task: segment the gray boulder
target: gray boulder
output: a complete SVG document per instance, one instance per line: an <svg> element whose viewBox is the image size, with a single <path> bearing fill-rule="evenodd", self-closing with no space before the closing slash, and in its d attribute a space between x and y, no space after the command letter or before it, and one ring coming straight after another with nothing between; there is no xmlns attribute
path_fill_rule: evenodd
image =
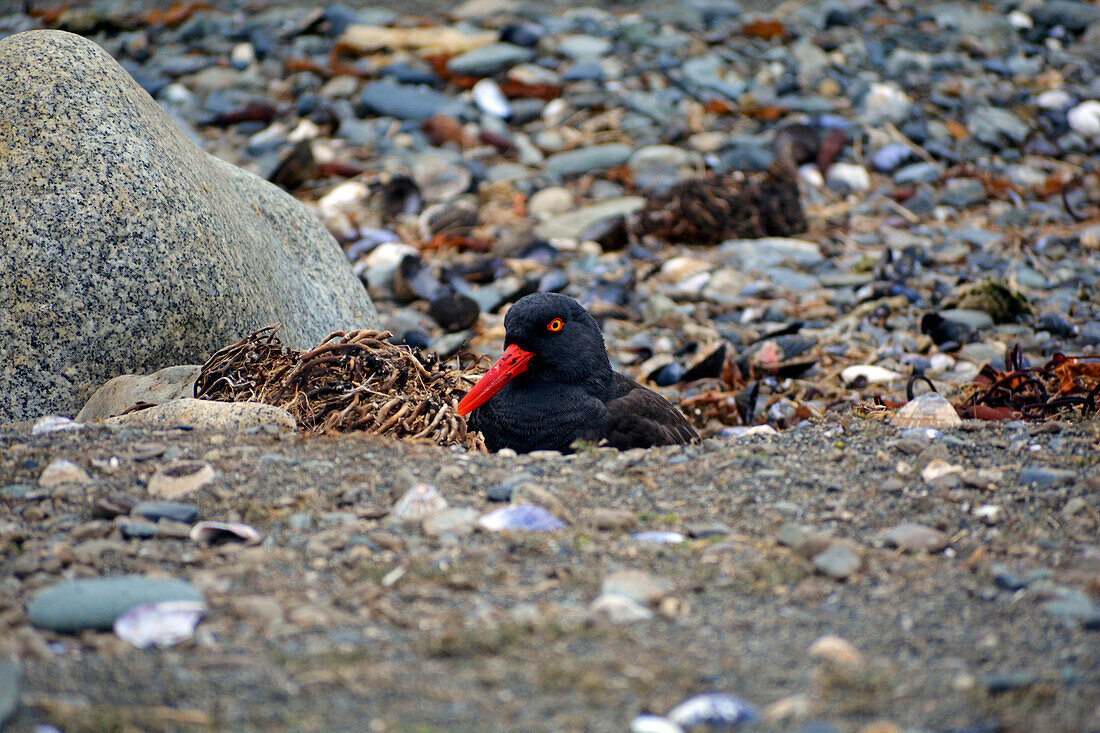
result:
<svg viewBox="0 0 1100 733"><path fill-rule="evenodd" d="M0 423L30 420L47 413L72 415L108 379L125 373L149 373L166 366L204 362L213 352L264 326L282 322L280 337L290 348L310 348L334 330L378 327L377 313L332 237L303 206L275 186L199 150L107 52L87 39L59 31L32 31L0 39L0 215Z"/></svg>

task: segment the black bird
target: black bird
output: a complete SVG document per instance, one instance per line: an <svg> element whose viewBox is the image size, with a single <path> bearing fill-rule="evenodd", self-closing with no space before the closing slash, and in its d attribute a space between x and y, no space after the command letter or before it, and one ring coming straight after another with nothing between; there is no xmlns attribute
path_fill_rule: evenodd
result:
<svg viewBox="0 0 1100 733"><path fill-rule="evenodd" d="M459 404L459 415L470 414L470 427L483 433L488 448L495 451L507 447L522 453L542 449L565 451L578 439L596 443L603 442L620 449L697 442L698 435L678 409L658 394L613 371L597 323L576 300L556 293L536 293L518 300L505 316L506 351Z"/></svg>

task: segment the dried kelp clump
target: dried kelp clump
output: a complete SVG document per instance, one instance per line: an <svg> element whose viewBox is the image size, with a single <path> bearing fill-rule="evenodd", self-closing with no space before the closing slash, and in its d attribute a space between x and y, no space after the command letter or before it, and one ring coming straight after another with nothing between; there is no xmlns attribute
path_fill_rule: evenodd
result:
<svg viewBox="0 0 1100 733"><path fill-rule="evenodd" d="M806 225L797 182L768 174L759 174L739 179L735 176L712 176L684 181L672 187L668 192L651 197L634 222L634 231L639 235L654 235L670 242L715 245L729 239L759 238L769 236L786 236L805 231Z"/></svg>
<svg viewBox="0 0 1100 733"><path fill-rule="evenodd" d="M1076 413L1086 416L1100 413L1100 357L1093 355L1064 355L1058 352L1042 367L1025 367L1020 348L1017 346L1006 354L1004 371L985 365L972 384L973 393L966 402L963 412L964 416L982 419L1024 419L1037 420Z"/></svg>
<svg viewBox="0 0 1100 733"><path fill-rule="evenodd" d="M402 439L430 441L442 446L461 445L473 450L486 450L480 434L468 431L465 418L457 414L456 405L475 380L472 371L447 368L435 355L425 356L406 347L388 343L391 333L368 330L332 333L317 347L304 352L287 349L276 336L278 325L260 330L233 345L218 351L202 368L194 391L197 398L230 402L255 401L284 408L294 416L301 430L319 433L360 431Z"/></svg>

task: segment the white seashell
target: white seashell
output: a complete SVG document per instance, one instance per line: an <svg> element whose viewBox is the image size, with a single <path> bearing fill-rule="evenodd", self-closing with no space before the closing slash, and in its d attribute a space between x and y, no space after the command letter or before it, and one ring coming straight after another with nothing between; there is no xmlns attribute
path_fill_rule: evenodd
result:
<svg viewBox="0 0 1100 733"><path fill-rule="evenodd" d="M211 464L200 461L178 461L159 466L148 482L148 491L152 496L165 499L174 499L190 493L200 488L213 480L215 473Z"/></svg>
<svg viewBox="0 0 1100 733"><path fill-rule="evenodd" d="M140 649L144 649L154 644L160 648L171 646L192 636L196 626L206 610L205 604L200 601L178 600L140 605L130 609L116 619L113 626L115 634Z"/></svg>
<svg viewBox="0 0 1100 733"><path fill-rule="evenodd" d="M231 523L211 521L202 521L195 524L190 531L190 538L196 543L206 545L220 544L228 542L240 542L246 544L257 544L261 538L260 533L251 526L240 523Z"/></svg>
<svg viewBox="0 0 1100 733"><path fill-rule="evenodd" d="M665 717L656 715L646 714L636 716L631 722L630 727L630 733L683 733L685 729L677 723Z"/></svg>
<svg viewBox="0 0 1100 733"><path fill-rule="evenodd" d="M659 544L674 544L684 542L686 538L682 533L673 531L642 531L634 533L631 536L635 541Z"/></svg>
<svg viewBox="0 0 1100 733"><path fill-rule="evenodd" d="M1094 100L1087 100L1070 109L1067 115L1067 121L1071 129L1086 138L1095 138L1100 137L1100 101Z"/></svg>
<svg viewBox="0 0 1100 733"><path fill-rule="evenodd" d="M899 409L890 421L895 425L902 428L924 427L949 428L961 425L962 421L957 412L950 402L936 392L928 392L911 400Z"/></svg>
<svg viewBox="0 0 1100 733"><path fill-rule="evenodd" d="M733 728L757 720L758 714L754 706L735 696L724 693L711 692L694 696L682 702L669 711L668 718L687 729L702 725L707 725L717 728Z"/></svg>
<svg viewBox="0 0 1100 733"><path fill-rule="evenodd" d="M654 612L630 597L617 593L602 593L588 606L591 614L605 616L614 623L630 623L653 618Z"/></svg>
<svg viewBox="0 0 1100 733"><path fill-rule="evenodd" d="M481 111L503 119L510 117L512 113L511 105L495 81L488 79L483 79L477 82L471 90L475 103Z"/></svg>
<svg viewBox="0 0 1100 733"><path fill-rule="evenodd" d="M902 375L894 371L885 368L872 365L856 365L844 369L840 375L843 383L848 384L862 377L869 383L879 383L905 379Z"/></svg>
<svg viewBox="0 0 1100 733"><path fill-rule="evenodd" d="M398 519L408 522L416 522L433 513L448 508L448 503L435 487L425 483L420 483L408 490L396 503L391 511L391 515Z"/></svg>
<svg viewBox="0 0 1100 733"><path fill-rule="evenodd" d="M39 435L57 431L70 430L78 430L84 428L84 424L75 421L67 417L56 415L48 415L41 418L35 422L32 428L32 435Z"/></svg>

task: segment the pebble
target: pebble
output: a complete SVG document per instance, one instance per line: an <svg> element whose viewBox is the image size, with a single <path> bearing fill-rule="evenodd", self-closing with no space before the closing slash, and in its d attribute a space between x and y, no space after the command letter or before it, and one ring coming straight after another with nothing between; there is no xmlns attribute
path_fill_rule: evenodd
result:
<svg viewBox="0 0 1100 733"><path fill-rule="evenodd" d="M199 512L197 507L187 504L177 502L157 501L145 501L137 504L130 510L130 514L143 517L154 522L161 519L165 519L182 523L191 524L197 519Z"/></svg>
<svg viewBox="0 0 1100 733"><path fill-rule="evenodd" d="M44 588L33 595L27 609L28 618L33 625L39 628L62 632L73 632L89 629L110 629L116 618L131 608L143 604L177 600L202 601L200 592L187 582L131 575L63 582Z"/></svg>
<svg viewBox="0 0 1100 733"><path fill-rule="evenodd" d="M845 579L856 573L862 567L862 560L859 552L855 549L844 544L838 543L813 556L811 562L818 571L827 576L839 580Z"/></svg>
<svg viewBox="0 0 1100 733"><path fill-rule="evenodd" d="M18 710L20 702L22 671L22 664L16 659L0 659L0 726L5 725L15 714Z"/></svg>
<svg viewBox="0 0 1100 733"><path fill-rule="evenodd" d="M433 512L424 518L421 525L423 531L427 536L438 537L445 535L456 537L461 537L469 535L476 529L479 516L477 510L466 507L459 507Z"/></svg>
<svg viewBox="0 0 1100 733"><path fill-rule="evenodd" d="M38 484L43 488L54 488L62 485L73 484L86 484L91 483L92 479L83 468L66 459L57 459L48 464L39 477Z"/></svg>
<svg viewBox="0 0 1100 733"><path fill-rule="evenodd" d="M573 176L598 170L603 170L626 163L633 152L631 146L619 143L602 144L581 149L557 153L546 158L544 165L546 170L559 176Z"/></svg>
<svg viewBox="0 0 1100 733"><path fill-rule="evenodd" d="M918 551L933 553L944 549L949 543L949 537L942 532L920 524L908 522L904 522L887 530L880 535L881 539L889 546L903 551L912 552Z"/></svg>
<svg viewBox="0 0 1100 733"><path fill-rule="evenodd" d="M1038 490L1047 490L1074 483L1077 479L1076 472L1068 470L1047 468L1042 466L1027 466L1019 472L1019 484Z"/></svg>

